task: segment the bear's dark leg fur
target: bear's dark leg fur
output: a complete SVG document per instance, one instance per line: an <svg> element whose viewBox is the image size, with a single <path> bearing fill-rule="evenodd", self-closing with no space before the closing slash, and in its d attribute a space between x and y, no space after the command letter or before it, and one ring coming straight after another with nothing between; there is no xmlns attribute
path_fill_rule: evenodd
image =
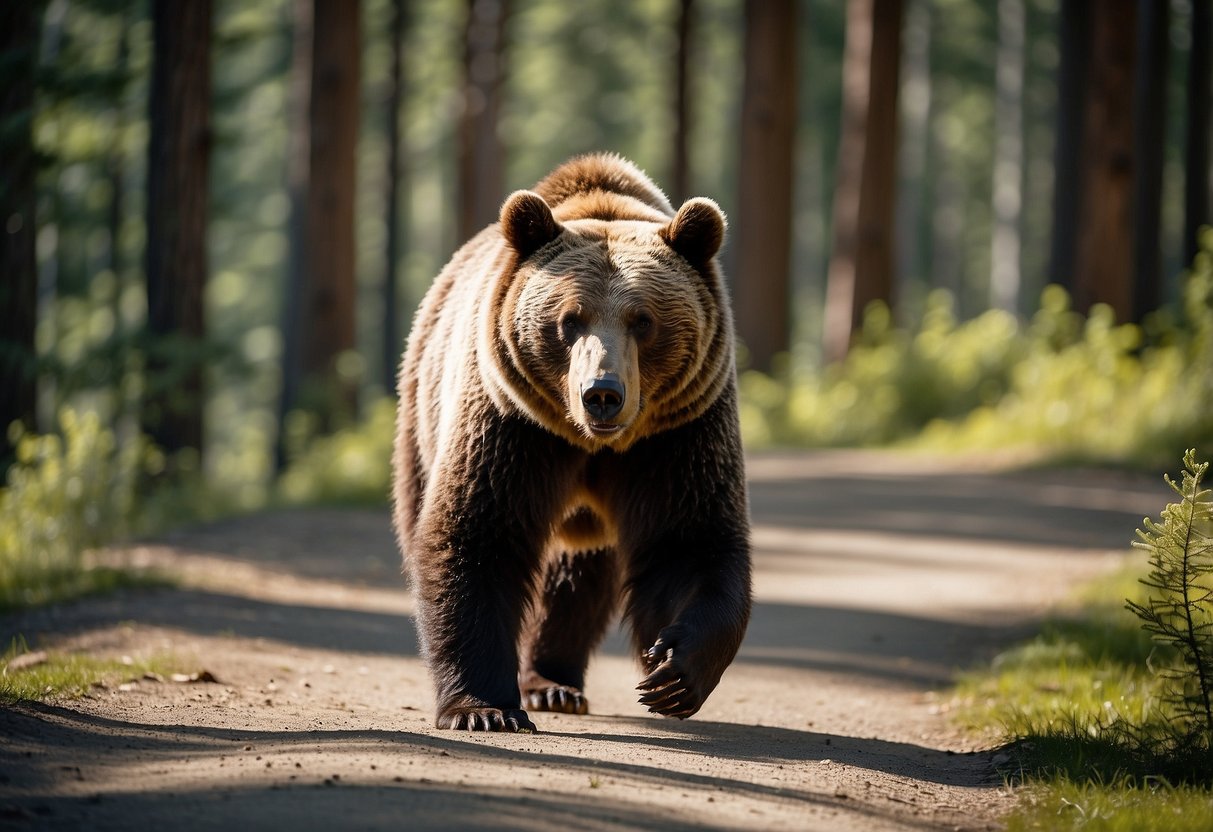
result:
<svg viewBox="0 0 1213 832"><path fill-rule="evenodd" d="M634 648L648 675L640 683L640 702L656 713L683 719L696 713L715 687L740 646L751 611L751 586L748 513L741 449L737 434L733 389L729 388L700 420L634 446L618 459L607 481L628 484L612 494L622 536L621 549L627 553L624 616L631 629ZM668 487L670 482L691 484L685 491ZM654 470L663 472L659 481L645 475Z"/></svg>
<svg viewBox="0 0 1213 832"><path fill-rule="evenodd" d="M518 676L524 705L530 709L578 714L588 714L589 706L584 694L585 673L590 654L602 639L616 606L617 593L616 562L614 549L605 548L586 552L563 552L549 562L521 648L522 666Z"/></svg>
<svg viewBox="0 0 1213 832"><path fill-rule="evenodd" d="M725 537L707 536L699 538L699 544L673 535L654 538L650 545L638 550L628 588L624 614L632 632L632 644L647 674L637 688L642 692L639 701L655 713L684 719L697 712L719 681L738 650L750 615L748 568L729 565L715 575L701 573L700 581L693 585L679 580L678 564L689 571L700 558L725 565L736 551L746 551L744 541L735 541L731 548Z"/></svg>
<svg viewBox="0 0 1213 832"><path fill-rule="evenodd" d="M520 703L518 680L518 643L529 594L536 582L540 556L558 495L568 490L568 445L522 420L491 420L472 416L469 423L490 426L481 433L454 437L452 452L445 458L441 487L427 492L412 542L409 560L418 601L417 622L423 650L435 684L437 704L436 726L440 728L504 731L535 730Z"/></svg>

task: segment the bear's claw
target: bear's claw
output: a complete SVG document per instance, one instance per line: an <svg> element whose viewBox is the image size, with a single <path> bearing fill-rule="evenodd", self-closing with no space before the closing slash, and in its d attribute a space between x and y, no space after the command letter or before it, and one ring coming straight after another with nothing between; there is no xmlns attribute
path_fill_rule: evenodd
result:
<svg viewBox="0 0 1213 832"><path fill-rule="evenodd" d="M588 701L582 692L574 687L559 685L552 686L532 689L525 692L526 704L532 710L581 715L585 715L589 713Z"/></svg>
<svg viewBox="0 0 1213 832"><path fill-rule="evenodd" d="M455 708L439 714L436 727L443 729L501 732L534 733L536 729L524 710L510 709L481 708Z"/></svg>
<svg viewBox="0 0 1213 832"><path fill-rule="evenodd" d="M649 708L650 712L673 718L685 719L696 713L702 705L705 697L699 693L697 687L691 680L695 676L685 667L677 635L672 629L663 632L654 645L641 654L642 661L649 673L637 686L637 690L642 691L638 701Z"/></svg>

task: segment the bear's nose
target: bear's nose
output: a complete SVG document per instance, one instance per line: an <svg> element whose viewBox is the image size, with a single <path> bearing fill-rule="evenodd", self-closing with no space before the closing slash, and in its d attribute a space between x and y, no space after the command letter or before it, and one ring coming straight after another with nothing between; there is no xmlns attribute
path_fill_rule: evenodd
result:
<svg viewBox="0 0 1213 832"><path fill-rule="evenodd" d="M583 383L582 388L582 402L588 414L594 421L608 421L617 416L623 406L625 397L625 388L615 373L605 373L599 378Z"/></svg>

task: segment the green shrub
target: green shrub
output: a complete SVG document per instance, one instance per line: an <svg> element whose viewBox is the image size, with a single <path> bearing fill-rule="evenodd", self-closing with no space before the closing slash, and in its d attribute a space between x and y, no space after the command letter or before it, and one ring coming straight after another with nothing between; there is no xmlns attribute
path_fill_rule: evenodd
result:
<svg viewBox="0 0 1213 832"><path fill-rule="evenodd" d="M17 437L17 461L8 471L7 486L0 490L0 607L31 605L114 583L116 576L103 570L86 575L84 553L130 533L137 525L137 488L150 452L145 442L137 439L120 446L113 432L102 426L97 415L65 409L58 416L61 433L44 435L24 434Z"/></svg>
<svg viewBox="0 0 1213 832"><path fill-rule="evenodd" d="M327 436L312 439L290 463L278 482L278 492L282 500L291 503L358 503L381 504L388 499L391 475L391 463L396 414L395 399L385 397L371 404L361 422Z"/></svg>
<svg viewBox="0 0 1213 832"><path fill-rule="evenodd" d="M35 605L132 584L163 584L164 578L99 564L91 552L136 533L146 533L264 505L261 485L207 481L195 450L185 450L169 460L139 435L121 444L96 414L64 409L59 416L59 433L17 435L17 461L9 470L6 488L0 489L0 609ZM371 406L363 422L329 436L312 439L276 484L280 498L291 503L385 503L388 497L395 408L393 399L384 399ZM156 476L171 469L172 477Z"/></svg>
<svg viewBox="0 0 1213 832"><path fill-rule="evenodd" d="M1067 293L1058 286L1045 287L1039 310L1027 324L995 309L964 323L956 323L947 294L933 293L919 326L911 331L892 327L887 309L877 303L868 310L861 334L844 362L823 369L797 368L777 377L746 370L740 379L743 437L750 447L875 445L903 442L933 450L975 450L1019 448L1051 456L1163 466L1188 447L1213 442L1213 229L1205 229L1204 246L1185 281L1179 312L1159 311L1142 326L1115 323L1109 307L1096 305L1086 318L1072 311Z"/></svg>
<svg viewBox="0 0 1213 832"><path fill-rule="evenodd" d="M920 327L912 332L892 327L888 310L882 303L868 308L860 338L843 362L820 371L795 371L787 381L752 371L743 372L740 379L744 438L751 446L771 444L825 446L884 444L912 435L933 419L961 416L980 405L997 401L1007 388L1012 368L1024 350L1014 317L995 309L963 324L956 323L949 294L941 291L931 294Z"/></svg>
<svg viewBox="0 0 1213 832"><path fill-rule="evenodd" d="M1107 306L1095 306L1073 336L1074 319L1063 291L1056 287L1046 289L1041 309L1027 330L1024 357L1013 369L1009 391L992 404L979 407L961 420L932 422L918 442L923 446L968 449L1025 447L1057 456L1162 466L1186 447L1213 439L1213 310L1210 306L1213 272L1207 268L1193 273L1186 284L1182 318L1173 322L1158 314L1144 327L1115 323Z"/></svg>

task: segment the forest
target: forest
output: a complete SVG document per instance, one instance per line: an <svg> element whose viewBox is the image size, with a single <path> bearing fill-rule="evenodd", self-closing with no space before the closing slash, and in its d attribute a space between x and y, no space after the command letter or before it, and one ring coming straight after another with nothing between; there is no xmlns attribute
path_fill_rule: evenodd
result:
<svg viewBox="0 0 1213 832"><path fill-rule="evenodd" d="M29 465L51 452L35 438L89 430L113 458L138 444L155 473L197 479L227 508L254 507L272 496L383 499L395 372L413 310L436 272L463 240L494 219L502 199L575 153L617 151L650 173L675 202L694 194L716 198L731 220L724 256L740 341L744 429L750 447L934 441L940 447L1043 447L1055 453L1152 464L1213 436L1213 241L1210 230L1210 0L672 0L580 4L544 0L56 0L6 4L0 15L0 413L0 466Z"/></svg>
<svg viewBox="0 0 1213 832"><path fill-rule="evenodd" d="M1213 438L1212 0L9 0L0 3L0 622L0 817L58 829L151 823L337 825L451 827L956 828L1208 829L1213 810L1213 511L1207 477ZM652 176L676 205L694 195L716 199L730 221L720 258L731 295L755 576L750 634L711 711L686 724L633 718L632 654L608 637L597 672L612 683L579 730L555 713L523 747L435 736L415 622L388 513L397 370L418 302L459 245L497 218L503 201L573 155L618 152ZM1158 476L1180 458L1185 465L1157 522ZM498 570L490 549L450 560ZM1137 524L1138 560L1113 563Z"/></svg>

